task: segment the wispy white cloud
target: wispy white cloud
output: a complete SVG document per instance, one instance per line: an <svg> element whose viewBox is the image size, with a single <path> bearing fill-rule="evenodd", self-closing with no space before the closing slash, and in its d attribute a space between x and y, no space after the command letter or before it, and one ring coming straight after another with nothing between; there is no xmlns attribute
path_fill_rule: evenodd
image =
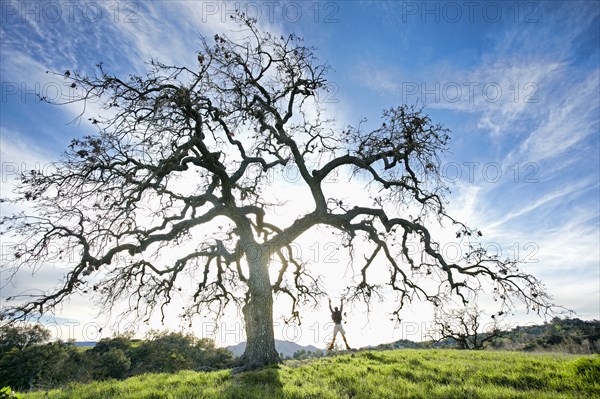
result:
<svg viewBox="0 0 600 399"><path fill-rule="evenodd" d="M583 180L577 181L565 187L558 188L554 191L545 193L540 197L535 198L524 206L501 216L501 218L492 223L488 227L492 229L503 225L512 220L526 215L529 213L556 201L575 196L580 195L582 191L595 184L592 179Z"/></svg>
<svg viewBox="0 0 600 399"><path fill-rule="evenodd" d="M363 61L356 65L355 68L354 75L361 85L375 91L380 94L388 94L397 92L400 88L398 77L400 73L394 67L387 65L380 65L370 61Z"/></svg>
<svg viewBox="0 0 600 399"><path fill-rule="evenodd" d="M598 96L600 89L600 71L593 71L580 82L572 82L567 77L567 73L563 74L558 80L563 86L559 96L554 97L554 93L546 95L541 102L547 110L547 115L540 119L540 123L521 144L516 150L516 155L513 151L507 158L508 163L515 158L526 159L537 161L544 161L570 152L585 139L597 133L600 125L600 107Z"/></svg>

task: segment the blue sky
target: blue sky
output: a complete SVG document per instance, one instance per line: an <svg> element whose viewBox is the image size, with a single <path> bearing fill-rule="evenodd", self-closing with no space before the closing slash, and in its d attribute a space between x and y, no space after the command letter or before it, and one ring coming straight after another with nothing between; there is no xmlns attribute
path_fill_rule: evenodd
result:
<svg viewBox="0 0 600 399"><path fill-rule="evenodd" d="M363 116L376 125L383 109L403 103L424 105L433 119L452 130L452 143L441 170L453 190L449 198L452 213L483 230L489 241L528 260L524 267L544 281L556 302L575 310L584 319L600 319L600 142L600 2L414 2L410 1L236 2L207 1L95 2L3 2L1 11L1 45L0 154L2 158L2 196L9 195L12 179L19 170L37 168L57 159L72 138L92 132L87 124L68 124L81 110L76 106L58 107L38 102L33 92L40 91L48 97L69 96L69 87L45 71L93 71L94 64L103 60L106 69L118 74L143 73L150 58L176 64L193 64L200 36L229 31L228 15L237 7L259 18L259 26L278 34L297 33L317 49L318 58L332 66L329 76L331 92L322 102L329 114L342 124L357 124ZM402 339L405 330L394 330L383 310L371 314L369 323L358 321L348 334L359 345ZM93 320L83 302L75 299L56 318L75 322ZM306 326L329 318L325 307L308 313ZM417 306L405 318L419 324L428 318ZM315 344L305 326L300 343ZM357 304L352 317L363 318L364 308ZM540 321L524 315L518 322ZM3 258L8 251L3 243Z"/></svg>

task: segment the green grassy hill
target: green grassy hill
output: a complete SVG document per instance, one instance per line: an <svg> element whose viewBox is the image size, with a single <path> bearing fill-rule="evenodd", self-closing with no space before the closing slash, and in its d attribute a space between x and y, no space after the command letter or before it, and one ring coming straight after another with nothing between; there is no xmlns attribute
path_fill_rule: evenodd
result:
<svg viewBox="0 0 600 399"><path fill-rule="evenodd" d="M269 398L313 398L317 399L336 398L421 398L426 399L447 398L600 398L600 357L552 354L532 354L508 352L440 350L397 350L393 351L368 351L303 361L287 361L284 365L236 375L227 370L212 372L181 372L174 374L147 374L120 381L106 381L82 385L74 384L60 390L22 394L25 399L104 399L113 398L126 399Z"/></svg>

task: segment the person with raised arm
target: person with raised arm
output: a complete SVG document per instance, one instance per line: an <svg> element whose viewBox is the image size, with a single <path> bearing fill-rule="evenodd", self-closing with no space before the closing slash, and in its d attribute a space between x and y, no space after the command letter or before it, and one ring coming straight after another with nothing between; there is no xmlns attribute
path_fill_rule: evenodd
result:
<svg viewBox="0 0 600 399"><path fill-rule="evenodd" d="M331 343L328 348L328 350L333 350L336 337L338 332L340 332L346 346L347 350L352 350L348 343L345 335L345 331L342 325L342 318L343 306L344 298L342 297L339 310L338 307L332 308L331 299L329 299L329 308L331 312L331 317L334 324L333 338Z"/></svg>

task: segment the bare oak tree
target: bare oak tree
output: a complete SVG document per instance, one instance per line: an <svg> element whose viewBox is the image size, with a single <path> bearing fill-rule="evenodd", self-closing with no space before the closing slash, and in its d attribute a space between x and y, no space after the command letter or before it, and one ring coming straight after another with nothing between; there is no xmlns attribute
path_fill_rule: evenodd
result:
<svg viewBox="0 0 600 399"><path fill-rule="evenodd" d="M93 76L68 70L62 77L81 93L80 104L102 101L106 115L87 119L98 132L72 141L63 158L46 171L24 172L14 202L27 203L30 211L3 218L3 233L20 240L19 250L3 268L15 271L25 266L42 267L51 262L59 264L68 252L73 259L58 288L38 294L25 293L12 299L3 316L14 320L50 311L74 294L90 291L105 309L124 302L129 304L128 312L141 317L166 310L169 304L188 293L182 318L210 310L220 314L229 303L241 306L248 341L239 371L281 361L274 345L273 295L285 295L292 300L291 316L298 318L298 307L321 300L322 288L303 260L292 251L292 244L303 234L321 225L335 231L341 244L353 253L353 264L361 267L355 284L351 286L349 299L369 301L391 287L397 295L397 319L404 304L418 298L440 306L453 295L465 301L489 282L500 300L509 307L516 298L533 311L546 311L550 301L538 279L518 269L517 260L500 260L475 245L458 263L445 260L427 225L441 223L452 226L460 237L482 235L446 213L440 157L449 144L449 132L419 110L405 105L385 110L378 126L367 130L364 123L342 129L324 117L317 98L327 94L327 66L319 63L312 50L298 36L276 37L258 30L254 21L238 15L243 34L235 40L223 34L204 39L195 68L166 65L153 59L146 75L121 78L107 73L101 63ZM279 225L274 212L281 204L267 202L263 193L282 182L276 176L286 168L294 168L310 194L311 210L288 225ZM324 188L324 181L337 172L365 185L364 197L345 202ZM389 270L386 285L370 280L370 272L379 266ZM422 248L417 254L410 250L415 242ZM366 197L373 205L361 205Z"/></svg>
<svg viewBox="0 0 600 399"><path fill-rule="evenodd" d="M437 309L434 316L433 327L434 340L438 342L444 340L451 339L455 341L459 349L479 350L483 349L502 336L503 332L499 325L499 318L505 313L501 311L492 315L489 324L483 321L485 314L477 305L469 305L462 308L445 310L446 309Z"/></svg>

